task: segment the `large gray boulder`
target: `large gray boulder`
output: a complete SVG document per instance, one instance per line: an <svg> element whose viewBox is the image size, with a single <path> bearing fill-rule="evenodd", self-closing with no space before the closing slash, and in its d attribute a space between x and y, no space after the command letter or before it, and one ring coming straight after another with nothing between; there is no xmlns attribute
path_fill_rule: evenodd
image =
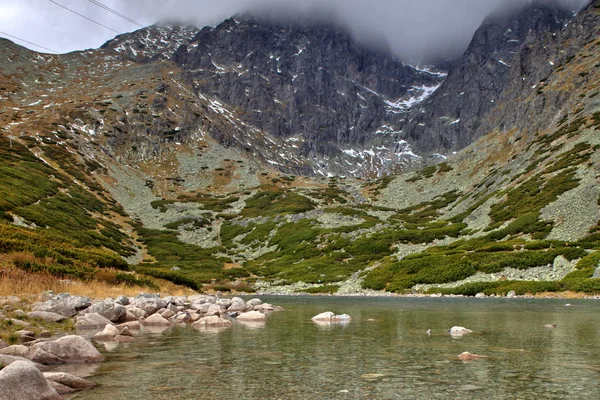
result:
<svg viewBox="0 0 600 400"><path fill-rule="evenodd" d="M50 385L42 373L37 369L33 363L26 361L16 361L0 370L0 400L14 400L18 399L27 400L61 400L60 396Z"/></svg>
<svg viewBox="0 0 600 400"><path fill-rule="evenodd" d="M117 303L112 300L105 300L96 303L90 306L86 311L88 313L98 313L112 322L123 322L126 315L126 308L122 305Z"/></svg>
<svg viewBox="0 0 600 400"><path fill-rule="evenodd" d="M0 350L0 354L10 356L22 358L29 359L30 349L30 348L26 346L21 344L16 344L18 345L12 345L4 348Z"/></svg>
<svg viewBox="0 0 600 400"><path fill-rule="evenodd" d="M145 318L148 314L143 310L137 307L137 306L130 305L126 307L127 311L126 319L132 317L136 319Z"/></svg>
<svg viewBox="0 0 600 400"><path fill-rule="evenodd" d="M67 317L71 317L77 314L78 311L85 309L91 306L91 301L88 297L76 296L72 296L67 293L62 293L43 303L38 304L32 309L35 311L43 311L56 313Z"/></svg>
<svg viewBox="0 0 600 400"><path fill-rule="evenodd" d="M115 299L115 303L125 306L127 306L128 305L130 301L128 297L123 295L116 297Z"/></svg>
<svg viewBox="0 0 600 400"><path fill-rule="evenodd" d="M101 315L97 313L90 313L79 316L76 321L75 326L80 329L89 329L102 328L108 324L113 324L110 320Z"/></svg>
<svg viewBox="0 0 600 400"><path fill-rule="evenodd" d="M94 363L103 361L103 357L92 344L81 336L73 335L69 335L60 338L54 341L48 341L34 344L30 348L30 352L26 358L44 365L57 364Z"/></svg>
<svg viewBox="0 0 600 400"><path fill-rule="evenodd" d="M144 311L146 315L151 315L155 313L159 310L166 307L167 303L163 300L157 297L144 297L138 298L137 296L134 300L130 301L130 305L138 308Z"/></svg>
<svg viewBox="0 0 600 400"><path fill-rule="evenodd" d="M251 299L246 302L247 306L252 307L258 306L263 304L262 300L261 300L257 298L252 298L254 299Z"/></svg>
<svg viewBox="0 0 600 400"><path fill-rule="evenodd" d="M235 297L231 299L231 304L227 309L227 311L232 312L243 312L247 310L248 308L245 301L239 297Z"/></svg>
<svg viewBox="0 0 600 400"><path fill-rule="evenodd" d="M262 313L257 311L251 311L240 314L236 319L240 321L259 322L265 321L266 320L266 316Z"/></svg>
<svg viewBox="0 0 600 400"><path fill-rule="evenodd" d="M161 326L170 326L171 322L164 318L159 314L153 314L145 320L143 321L144 325Z"/></svg>
<svg viewBox="0 0 600 400"><path fill-rule="evenodd" d="M27 314L28 317L32 319L40 319L47 322L51 322L56 323L64 321L67 317L63 315L57 313L45 311L32 311Z"/></svg>
<svg viewBox="0 0 600 400"><path fill-rule="evenodd" d="M104 329L100 332L93 336L94 339L99 340L111 340L115 337L120 334L120 329L113 325L107 324Z"/></svg>

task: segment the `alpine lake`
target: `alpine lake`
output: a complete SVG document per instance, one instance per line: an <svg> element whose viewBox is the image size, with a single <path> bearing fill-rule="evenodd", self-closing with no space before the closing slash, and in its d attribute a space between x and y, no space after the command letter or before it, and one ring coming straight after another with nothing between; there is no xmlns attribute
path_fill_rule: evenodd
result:
<svg viewBox="0 0 600 400"><path fill-rule="evenodd" d="M143 331L133 342L120 344L109 350L101 348L107 361L97 366L89 379L99 384L96 388L74 395L71 399L101 400L124 399L441 399L457 398L478 399L585 399L600 398L600 316L598 300L461 298L258 296L264 301L281 306L286 310L272 313L264 325L245 325L237 321L230 329L198 331L190 327L174 327L162 332ZM349 314L353 319L347 324L320 325L312 322L310 317L325 311ZM452 337L445 331L456 325L472 329L473 333L457 338ZM469 362L462 362L457 356L466 351L482 356ZM556 323L554 329L544 326Z"/></svg>

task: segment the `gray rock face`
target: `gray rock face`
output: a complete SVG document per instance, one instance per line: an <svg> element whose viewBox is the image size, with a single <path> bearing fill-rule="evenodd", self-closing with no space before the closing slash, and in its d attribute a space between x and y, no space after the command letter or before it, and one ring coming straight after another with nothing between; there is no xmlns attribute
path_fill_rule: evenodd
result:
<svg viewBox="0 0 600 400"><path fill-rule="evenodd" d="M548 63L548 54L538 54L547 52L548 46L544 43L540 43L538 38L551 35L562 30L566 22L572 18L572 13L547 2L538 1L515 13L499 13L488 17L477 31L462 58L450 71L447 78L437 91L420 106L411 111L408 123L403 130L405 139L410 142L417 151L428 153L438 152L443 153L464 148L478 138L489 132L489 127L481 127L488 113L499 103L503 93L512 83L518 84L521 88L535 80L534 84L539 84L540 80L552 70L553 66ZM535 62L528 61L525 66L522 59L526 55L531 58L532 48L536 48ZM527 76L525 84L522 76Z"/></svg>
<svg viewBox="0 0 600 400"><path fill-rule="evenodd" d="M405 114L401 106L392 107L398 100L419 97L418 88L438 86L442 76L421 71L404 64L384 48L374 49L363 45L355 40L346 28L331 22L282 22L274 18L259 18L248 15L240 15L225 21L214 28L205 27L187 44L176 50L172 60L187 70L198 92L217 99L229 108L243 110L239 115L240 120L276 138L302 137L299 155L329 155L341 153L340 146L366 147L384 126L389 126L388 133L400 130ZM227 133L213 129L210 134L222 144L227 146L235 143L235 139ZM213 109L219 112L219 104L214 103Z"/></svg>
<svg viewBox="0 0 600 400"><path fill-rule="evenodd" d="M126 310L124 306L111 300L106 300L94 304L90 306L87 310L88 313L98 313L112 322L120 322L125 319Z"/></svg>
<svg viewBox="0 0 600 400"><path fill-rule="evenodd" d="M80 296L72 296L67 293L62 293L43 303L38 304L34 307L34 311L43 311L56 313L68 317L74 316L79 311L87 308L91 305L91 301L89 298Z"/></svg>
<svg viewBox="0 0 600 400"><path fill-rule="evenodd" d="M15 361L0 371L0 400L30 399L41 400L61 400L60 395L52 388L51 388L43 374L37 369L33 363L25 361Z"/></svg>

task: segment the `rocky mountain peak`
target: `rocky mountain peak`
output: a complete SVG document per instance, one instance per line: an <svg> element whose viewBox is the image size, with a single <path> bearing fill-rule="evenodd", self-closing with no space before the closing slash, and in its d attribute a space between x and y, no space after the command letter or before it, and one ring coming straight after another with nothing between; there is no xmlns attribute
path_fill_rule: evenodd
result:
<svg viewBox="0 0 600 400"><path fill-rule="evenodd" d="M215 27L204 27L188 44L181 47L174 53L173 60L185 70L198 93L216 99L229 109L235 109L239 119L250 126L275 138L297 141L299 156L320 159L329 158L329 173L345 175L352 171L358 172L366 160L355 154L379 146L383 151L393 135L400 131L406 112L433 92L445 75L417 69L405 64L391 53L379 48L368 47L354 38L350 31L338 23L304 19L297 21L248 15L241 15L227 20ZM375 156L374 150L363 154L368 158ZM282 165L286 164L285 160L271 160Z"/></svg>
<svg viewBox="0 0 600 400"><path fill-rule="evenodd" d="M478 130L484 117L495 105L508 82L514 58L531 42L543 35L551 35L562 30L567 22L573 17L573 12L552 2L536 2L530 3L523 8L495 13L489 16L475 33L471 42L460 61L449 71L448 77L437 92L413 112L404 130L405 138L419 151L427 153L436 152L446 152L463 148L482 135Z"/></svg>
<svg viewBox="0 0 600 400"><path fill-rule="evenodd" d="M121 54L139 62L147 62L153 60L167 60L171 58L173 54L180 46L188 43L198 31L197 27L188 25L186 26L168 23L162 23L149 26L130 33L126 33L118 36L102 45L101 49L111 49Z"/></svg>

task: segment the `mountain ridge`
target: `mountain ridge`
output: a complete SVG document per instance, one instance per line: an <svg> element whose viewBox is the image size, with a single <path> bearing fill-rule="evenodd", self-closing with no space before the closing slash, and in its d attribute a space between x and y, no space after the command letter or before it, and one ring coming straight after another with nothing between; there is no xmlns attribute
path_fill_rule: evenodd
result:
<svg viewBox="0 0 600 400"><path fill-rule="evenodd" d="M110 47L58 56L35 53L6 41L0 41L2 86L0 158L4 174L0 178L0 230L0 248L17 269L54 271L62 276L95 276L98 268L117 267L136 279L152 275L207 289L222 286L233 290L357 292L365 289L397 292L439 290L458 293L561 290L600 292L600 285L592 277L598 264L599 178L599 43L596 39L600 9L597 1L580 12L561 33L536 35L516 54L501 95L480 124L485 133L444 162L417 171L368 180L334 177L332 164L345 159L325 156L316 160L301 155L301 142L270 134L214 94L193 80L199 77L164 57L156 57L157 48L129 57L129 35L113 43L121 52ZM232 65L207 57L194 66L209 66L211 75ZM355 162L359 151L375 153L376 141L362 148L339 148ZM259 58L269 63L269 78L278 74L277 54L265 54ZM235 20L204 34L233 34ZM356 92L389 109L382 96ZM62 221L71 221L78 229L65 230ZM386 162L370 165L372 171L381 171ZM553 65L548 62L547 54L558 54ZM170 33L149 27L158 37ZM184 32L190 46L195 44L190 32ZM312 177L323 163L322 178ZM166 53L182 51L170 46ZM388 146L380 155L393 153ZM147 38L144 30L135 34Z"/></svg>

